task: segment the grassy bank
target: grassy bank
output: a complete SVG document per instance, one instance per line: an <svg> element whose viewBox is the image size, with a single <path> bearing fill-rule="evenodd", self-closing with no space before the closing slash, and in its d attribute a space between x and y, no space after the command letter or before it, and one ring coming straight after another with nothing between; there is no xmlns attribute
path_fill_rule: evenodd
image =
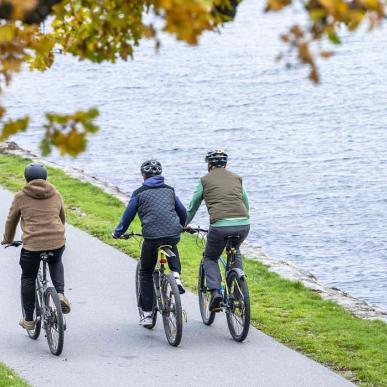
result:
<svg viewBox="0 0 387 387"><path fill-rule="evenodd" d="M307 289L300 283L281 279L277 274L271 273L259 262L246 260L245 265L252 301L252 323L259 329L280 341L339 372L351 380L369 386L387 386L387 324L379 321L366 321L355 317L334 303L322 300L318 295ZM124 206L116 199L90 184L81 182L65 175L61 170L51 169L49 173L51 181L63 195L66 205L68 222L84 230L105 242L135 257L139 256L139 246L137 241L119 241L111 239L110 235L121 216ZM201 248L195 244L195 239L188 235L183 235L180 247L185 285L195 291L197 279L197 270L201 256ZM0 155L0 184L13 191L20 189L24 183L22 175L27 160L16 156ZM133 226L134 231L140 231L138 220Z"/></svg>
<svg viewBox="0 0 387 387"><path fill-rule="evenodd" d="M4 364L0 362L0 387L27 387L28 385L13 372L7 368Z"/></svg>

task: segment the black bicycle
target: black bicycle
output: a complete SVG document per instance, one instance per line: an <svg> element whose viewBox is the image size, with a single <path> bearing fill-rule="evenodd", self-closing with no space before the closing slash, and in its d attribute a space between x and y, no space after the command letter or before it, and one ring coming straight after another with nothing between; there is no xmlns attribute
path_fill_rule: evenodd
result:
<svg viewBox="0 0 387 387"><path fill-rule="evenodd" d="M157 319L157 312L160 312L163 320L164 330L169 344L173 346L178 346L182 340L183 322L183 313L179 290L175 279L172 274L167 274L165 266L168 262L167 258L176 256L172 251L172 246L165 245L158 248L158 262L153 273L154 295L152 314L152 325L146 326L147 329L151 329L156 325ZM145 318L140 304L140 279L141 261L138 261L136 269L136 291L137 301L140 318ZM120 238L127 239L138 236L142 238L142 234L133 233L129 233L124 235Z"/></svg>
<svg viewBox="0 0 387 387"><path fill-rule="evenodd" d="M51 353L58 356L62 353L64 341L64 332L66 328L65 320L63 316L61 307L58 295L54 287L49 286L49 282L47 278L47 262L51 253L42 252L40 256L42 263L40 267L36 281L36 290L35 301L34 320L36 323L34 330L27 330L28 336L32 339L36 340L40 335L42 327L46 332L46 337ZM19 247L23 243L20 241L16 241L4 247ZM23 318L25 318L25 312L23 306L23 300L21 299Z"/></svg>
<svg viewBox="0 0 387 387"><path fill-rule="evenodd" d="M223 297L220 307L220 311L224 309L226 313L227 322L230 333L232 337L235 341L242 342L248 335L250 324L250 299L248 287L245 274L241 269L233 267L236 257L237 250L236 245L239 239L239 236L227 236L226 253L226 259L221 256L219 260L224 269L224 275L225 281L222 280L221 292ZM207 286L203 263L203 258L199 266L198 285L199 306L202 319L205 325L210 325L215 321L216 311L209 311L209 305L211 297L211 293ZM201 235L207 234L208 230L197 228L189 228L184 231Z"/></svg>

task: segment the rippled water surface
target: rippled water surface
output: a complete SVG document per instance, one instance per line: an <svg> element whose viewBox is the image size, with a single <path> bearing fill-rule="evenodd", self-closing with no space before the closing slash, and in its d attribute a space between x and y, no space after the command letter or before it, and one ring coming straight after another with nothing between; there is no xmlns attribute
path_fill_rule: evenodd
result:
<svg viewBox="0 0 387 387"><path fill-rule="evenodd" d="M96 105L100 107L102 131L90 141L88 151L76 160L62 159L55 154L51 158L58 162L83 168L86 172L113 183L129 193L140 184L139 165L145 158L156 157L162 161L168 181L173 184L183 201L188 204L198 177L205 173L204 154L208 149L222 147L229 151L231 169L243 175L251 200L252 229L249 241L261 244L269 254L278 258L287 259L312 272L322 281L346 290L359 297L387 308L387 280L387 134L386 127L387 107L386 28L369 35L360 33L344 38L345 43L328 63L322 63L323 84L318 87L311 85L304 69L287 71L272 62L281 47L277 37L296 15L262 15L262 3L246 0L241 7L236 22L228 26L221 35L207 34L198 48L189 48L170 39L166 40L160 53L156 54L148 41L139 49L133 62L99 66L60 56L52 69L44 74L25 72L19 75L4 97L12 115L28 112L32 117L33 130L16 138L21 145L35 151L38 145L43 113L47 108L66 113ZM206 224L205 212L202 208L197 223Z"/></svg>

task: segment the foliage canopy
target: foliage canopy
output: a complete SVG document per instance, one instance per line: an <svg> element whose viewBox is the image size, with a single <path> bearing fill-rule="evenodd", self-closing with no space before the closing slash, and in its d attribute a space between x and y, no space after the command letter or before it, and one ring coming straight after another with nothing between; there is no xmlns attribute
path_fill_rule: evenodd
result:
<svg viewBox="0 0 387 387"><path fill-rule="evenodd" d="M100 63L106 61L114 63L118 60L127 60L133 56L134 49L142 39L154 39L156 48L161 46L160 32L164 31L191 45L196 45L201 35L206 31L217 31L224 23L232 21L236 14L238 5L243 0L0 0L0 91L11 82L13 74L21 70L23 64L28 64L31 69L44 71L55 62L55 47L60 47L61 52L72 54L80 59ZM301 4L308 17L308 23L302 26L297 24L281 35L281 39L288 47L287 54L280 53L277 60L284 60L290 52L295 52L299 63L310 66L309 78L317 84L320 79L316 63L316 55L329 59L333 52L319 49L314 43L327 38L334 44L340 44L340 27L344 25L350 31L354 31L365 21L372 30L385 19L385 3L381 0L302 0ZM47 155L53 146L58 147L61 153L75 156L86 148L87 134L96 132L99 128L93 123L99 112L93 108L88 111L71 114L48 113L45 135L41 143L42 152ZM30 121L27 116L11 120L4 120L6 109L0 105L0 117L2 124L0 131L0 141L4 141L17 132L26 130ZM266 0L265 12L278 12L289 7L301 5L296 0ZM38 25L49 17L52 22L52 32L43 33ZM156 16L150 20L161 20L162 23L147 22L149 13Z"/></svg>

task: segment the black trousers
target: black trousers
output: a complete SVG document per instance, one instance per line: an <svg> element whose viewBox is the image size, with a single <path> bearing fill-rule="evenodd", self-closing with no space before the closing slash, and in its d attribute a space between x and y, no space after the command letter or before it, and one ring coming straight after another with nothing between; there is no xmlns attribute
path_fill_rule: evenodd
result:
<svg viewBox="0 0 387 387"><path fill-rule="evenodd" d="M239 248L248 235L250 228L249 224L243 226L210 227L207 237L206 247L204 253L203 264L208 288L212 290L219 289L221 282L221 274L218 261L227 243L226 237L231 236L240 236L236 247L238 250L235 258L234 267L243 269L242 257Z"/></svg>
<svg viewBox="0 0 387 387"><path fill-rule="evenodd" d="M151 239L144 239L142 247L141 258L140 283L140 306L143 311L151 311L153 306L154 291L153 284L153 274L157 261L158 255L157 257L158 248L163 245L168 245L172 246L172 250L176 257L167 260L170 270L180 273L181 271L181 265L177 245L180 240L180 237L175 237L173 238Z"/></svg>
<svg viewBox="0 0 387 387"><path fill-rule="evenodd" d="M33 314L35 306L35 282L39 269L41 259L40 255L44 252L49 254L48 259L48 263L51 279L55 288L58 293L64 293L64 270L61 257L65 248L64 246L55 250L34 252L23 249L21 250L20 261L20 265L22 269L21 284L21 290L24 310L25 312L25 318L28 322L33 320Z"/></svg>

